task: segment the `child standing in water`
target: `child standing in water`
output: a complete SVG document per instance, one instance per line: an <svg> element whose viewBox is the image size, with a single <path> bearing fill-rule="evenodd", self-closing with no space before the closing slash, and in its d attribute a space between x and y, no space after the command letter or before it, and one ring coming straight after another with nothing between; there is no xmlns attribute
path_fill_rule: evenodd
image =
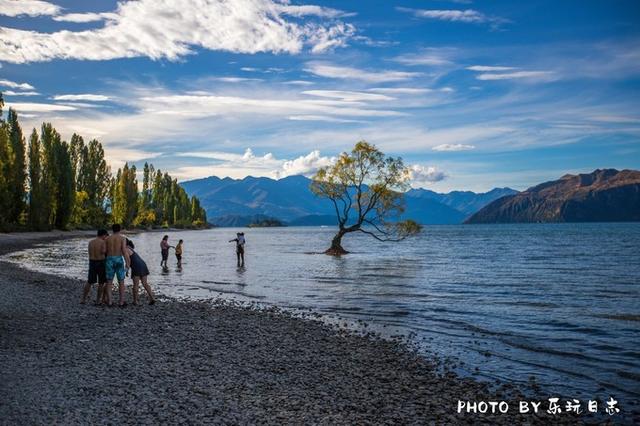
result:
<svg viewBox="0 0 640 426"><path fill-rule="evenodd" d="M179 242L175 248L175 254L177 261L177 267L180 268L182 267L182 263L183 245L183 240L181 239L180 238Z"/></svg>
<svg viewBox="0 0 640 426"><path fill-rule="evenodd" d="M237 265L239 267L244 267L244 246L246 242L245 240L244 233L242 232L238 232L237 234L237 238L231 240L228 242L236 242Z"/></svg>

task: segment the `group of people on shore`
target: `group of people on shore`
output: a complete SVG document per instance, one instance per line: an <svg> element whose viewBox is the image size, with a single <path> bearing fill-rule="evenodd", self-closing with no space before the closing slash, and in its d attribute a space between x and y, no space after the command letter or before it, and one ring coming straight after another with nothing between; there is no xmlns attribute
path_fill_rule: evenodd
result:
<svg viewBox="0 0 640 426"><path fill-rule="evenodd" d="M154 304L156 300L148 281L150 272L146 263L136 251L133 241L121 234L121 225L113 224L111 236L105 229L98 230L96 237L89 242L88 246L89 264L87 281L84 287L81 302L85 304L94 284L98 284L95 304L113 306L112 295L113 282L116 278L118 282L119 301L118 305L122 307L126 306L125 295L125 276L131 276L133 283L132 295L134 305L139 305L139 297L138 290L141 282L147 294L150 306ZM169 236L165 235L160 243L161 255L161 266L164 271L168 269L168 257L170 248L174 248L178 269L182 268L183 242L181 238L175 247L169 244ZM244 247L246 243L243 232L238 232L235 238L228 242L236 242L237 267L244 267Z"/></svg>
<svg viewBox="0 0 640 426"><path fill-rule="evenodd" d="M127 305L125 298L125 277L130 275L133 282L133 305L139 305L138 289L141 282L147 294L150 306L155 303L155 298L152 290L148 282L149 269L146 263L135 250L133 241L121 234L121 228L120 224L113 224L111 236L105 229L98 230L96 237L90 241L88 246L89 262L88 278L83 290L81 302L85 304L93 284L98 284L96 301L95 305L103 305L112 306L112 288L114 279L118 280L119 306L123 307Z"/></svg>

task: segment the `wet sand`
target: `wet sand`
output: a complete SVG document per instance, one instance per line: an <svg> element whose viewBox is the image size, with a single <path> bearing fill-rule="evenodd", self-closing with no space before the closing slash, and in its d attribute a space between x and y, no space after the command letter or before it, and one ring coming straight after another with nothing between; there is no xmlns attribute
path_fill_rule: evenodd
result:
<svg viewBox="0 0 640 426"><path fill-rule="evenodd" d="M78 304L83 282L25 270L0 260L0 285L4 294L0 301L0 364L3 368L0 383L0 424L207 424L526 424L573 423L577 419L566 415L550 417L517 414L517 405L512 402L509 413L497 415L457 414L457 400L485 401L520 400L520 391L508 385L497 388L458 376L439 361L420 356L403 343L338 330L314 320L295 317L275 309L252 309L219 301L185 302L161 297L155 306L99 307ZM1 254L53 238L79 236L68 233L43 235L0 235ZM126 287L130 303L130 280Z"/></svg>

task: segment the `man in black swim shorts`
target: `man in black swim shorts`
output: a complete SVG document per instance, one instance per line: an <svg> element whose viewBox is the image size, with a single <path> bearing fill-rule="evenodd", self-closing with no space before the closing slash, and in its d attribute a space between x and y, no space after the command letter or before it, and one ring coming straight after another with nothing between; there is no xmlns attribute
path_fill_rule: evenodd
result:
<svg viewBox="0 0 640 426"><path fill-rule="evenodd" d="M82 304L86 303L86 300L94 283L98 283L96 304L100 304L105 283L106 283L106 271L105 267L106 245L105 241L108 236L108 232L102 229L97 232L97 237L91 240L88 245L89 263L89 267L87 283L85 284L81 301Z"/></svg>

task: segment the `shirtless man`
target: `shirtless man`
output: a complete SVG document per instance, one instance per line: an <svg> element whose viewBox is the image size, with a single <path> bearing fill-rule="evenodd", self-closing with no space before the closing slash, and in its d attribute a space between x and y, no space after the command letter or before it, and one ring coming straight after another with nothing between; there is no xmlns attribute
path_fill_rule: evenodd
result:
<svg viewBox="0 0 640 426"><path fill-rule="evenodd" d="M84 305L94 283L98 283L96 305L100 304L106 280L105 270L106 240L108 236L108 232L102 229L97 232L97 237L91 240L88 245L89 265L88 280L84 287L81 302Z"/></svg>
<svg viewBox="0 0 640 426"><path fill-rule="evenodd" d="M121 228L120 224L113 224L112 228L113 234L106 239L106 259L105 264L107 284L106 287L107 303L110 307L112 305L111 294L112 285L114 277L117 277L119 285L119 306L122 307L126 306L125 299L125 272L129 269L130 261L129 253L126 247L126 238L120 234Z"/></svg>

